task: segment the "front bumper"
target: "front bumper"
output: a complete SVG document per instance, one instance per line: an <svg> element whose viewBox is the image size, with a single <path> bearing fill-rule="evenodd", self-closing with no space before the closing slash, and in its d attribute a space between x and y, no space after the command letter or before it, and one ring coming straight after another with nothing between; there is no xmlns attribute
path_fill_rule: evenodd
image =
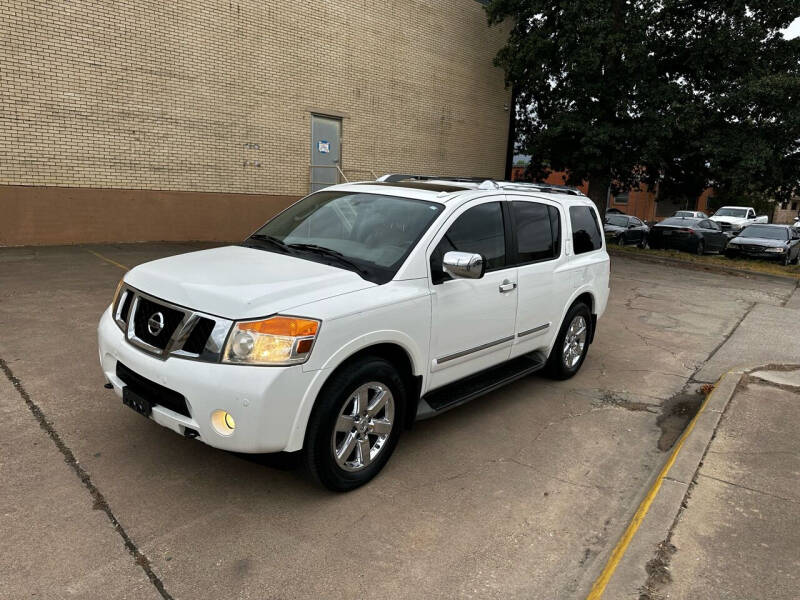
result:
<svg viewBox="0 0 800 600"><path fill-rule="evenodd" d="M139 349L127 342L107 309L101 318L98 328L98 341L100 360L105 377L120 398L125 384L116 374L118 360L139 375L185 396L190 415L186 416L155 404L149 418L183 436L188 428L198 432L197 439L215 448L246 453L260 453L298 450L302 448L307 416L327 373L322 370L304 372L301 365L282 367L251 366L211 363L172 357L162 360ZM228 412L235 418L236 427L232 435L222 436L211 426L211 415L216 409ZM120 409L127 410L120 401Z"/></svg>
<svg viewBox="0 0 800 600"><path fill-rule="evenodd" d="M787 252L779 253L739 249L728 245L725 251L726 256L759 259L783 261L787 253Z"/></svg>

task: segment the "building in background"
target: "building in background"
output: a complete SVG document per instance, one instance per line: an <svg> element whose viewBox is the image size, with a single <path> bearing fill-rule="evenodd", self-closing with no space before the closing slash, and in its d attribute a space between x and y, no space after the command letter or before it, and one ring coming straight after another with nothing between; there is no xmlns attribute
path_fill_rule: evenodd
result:
<svg viewBox="0 0 800 600"><path fill-rule="evenodd" d="M679 210L693 210L708 212L708 202L713 192L710 188L705 190L697 199L676 201L668 200L657 201L657 194L646 185L642 185L640 189L633 189L614 195L609 194L607 209L613 208L646 221L655 222L672 215ZM551 172L543 182L551 184L564 184L567 176L562 172ZM512 169L512 180L522 181L526 179L526 165L515 164ZM585 182L577 188L588 195L588 184Z"/></svg>
<svg viewBox="0 0 800 600"><path fill-rule="evenodd" d="M481 3L471 0L423 0L382 3L316 1L275 3L255 0L192 0L132 2L3 0L0 11L0 245L156 240L239 240L293 200L313 190L344 179L368 179L385 172L420 172L447 175L478 174L501 178L505 172L510 94L492 60L503 42L504 30L489 27Z"/></svg>

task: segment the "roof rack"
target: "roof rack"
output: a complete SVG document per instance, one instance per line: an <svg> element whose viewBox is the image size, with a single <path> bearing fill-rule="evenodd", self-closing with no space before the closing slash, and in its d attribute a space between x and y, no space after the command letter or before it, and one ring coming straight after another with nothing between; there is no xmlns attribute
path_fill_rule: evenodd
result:
<svg viewBox="0 0 800 600"><path fill-rule="evenodd" d="M543 193L558 193L579 196L586 196L577 188L564 185L555 184L508 181L497 181L490 178L439 176L416 174L386 174L377 178L378 182L425 181L435 181L459 183L476 184L477 189L504 189L509 190L532 191Z"/></svg>
<svg viewBox="0 0 800 600"><path fill-rule="evenodd" d="M412 180L415 181L429 181L431 180L442 181L477 183L481 183L491 178L471 177L439 176L416 174L386 174L377 178L376 181L381 182L395 182Z"/></svg>

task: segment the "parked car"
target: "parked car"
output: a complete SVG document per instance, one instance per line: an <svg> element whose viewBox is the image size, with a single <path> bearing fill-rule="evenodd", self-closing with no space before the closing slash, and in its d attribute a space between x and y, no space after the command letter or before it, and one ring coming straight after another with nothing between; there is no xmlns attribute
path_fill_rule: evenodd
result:
<svg viewBox="0 0 800 600"><path fill-rule="evenodd" d="M627 214L622 211L622 210L615 208L609 208L606 210L606 214L623 214L621 215Z"/></svg>
<svg viewBox="0 0 800 600"><path fill-rule="evenodd" d="M724 254L730 258L744 257L777 260L781 261L785 265L800 262L800 233L788 225L762 224L748 226L729 242Z"/></svg>
<svg viewBox="0 0 800 600"><path fill-rule="evenodd" d="M611 214L607 214L605 218L604 231L607 241L622 246L629 244L635 244L642 248L646 248L649 228L646 224L636 217L625 215Z"/></svg>
<svg viewBox="0 0 800 600"><path fill-rule="evenodd" d="M673 217L677 217L700 218L705 219L709 218L707 214L701 211L681 210L674 213Z"/></svg>
<svg viewBox="0 0 800 600"><path fill-rule="evenodd" d="M244 453L303 451L306 465L317 480L332 490L347 491L367 482L385 466L403 430L415 420L432 417L539 369L560 380L574 376L584 361L609 295L609 261L595 204L578 191L508 182L448 180L396 175L373 182L336 185L306 196L273 218L242 243L170 257L139 265L126 273L98 326L99 356L106 383L128 407L179 434L217 448Z"/></svg>
<svg viewBox="0 0 800 600"><path fill-rule="evenodd" d="M768 217L764 215L757 217L754 208L750 207L736 206L724 206L717 210L710 219L715 222L719 223L724 231L737 232L748 225L756 223L768 223Z"/></svg>
<svg viewBox="0 0 800 600"><path fill-rule="evenodd" d="M728 243L728 236L723 232L718 224L709 219L678 217L670 217L651 227L649 237L649 246L654 249L676 249L695 253L701 255L708 251L723 251Z"/></svg>

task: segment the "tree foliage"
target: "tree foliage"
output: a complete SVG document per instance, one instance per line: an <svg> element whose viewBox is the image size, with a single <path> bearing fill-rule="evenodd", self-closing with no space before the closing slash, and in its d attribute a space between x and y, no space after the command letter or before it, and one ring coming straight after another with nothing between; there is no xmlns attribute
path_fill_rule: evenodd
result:
<svg viewBox="0 0 800 600"><path fill-rule="evenodd" d="M532 156L531 167L539 177L549 170L568 171L570 184L588 180L590 195L604 212L607 189L648 184L657 188L661 197L694 199L710 184L724 197L785 196L800 189L800 39L786 40L780 33L800 12L800 0L760 0L752 6L738 0L595 0L551 3L538 0L494 0L486 7L490 24L509 23L509 39L495 59L518 94L518 150Z"/></svg>

